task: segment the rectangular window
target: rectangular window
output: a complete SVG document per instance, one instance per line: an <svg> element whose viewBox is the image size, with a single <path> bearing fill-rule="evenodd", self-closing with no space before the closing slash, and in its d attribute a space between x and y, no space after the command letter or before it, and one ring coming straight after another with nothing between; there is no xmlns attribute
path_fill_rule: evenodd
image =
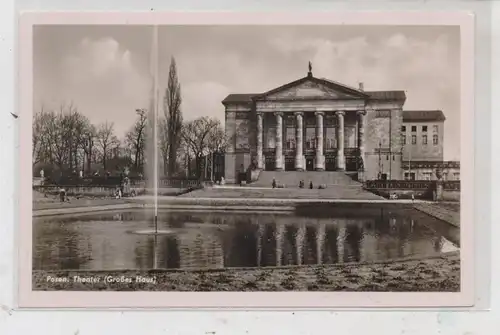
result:
<svg viewBox="0 0 500 335"><path fill-rule="evenodd" d="M460 180L460 173L453 173L454 179L456 180Z"/></svg>
<svg viewBox="0 0 500 335"><path fill-rule="evenodd" d="M423 173L424 180L431 180L432 173L428 172L424 172L426 173Z"/></svg>
<svg viewBox="0 0 500 335"><path fill-rule="evenodd" d="M439 132L439 129L438 125L433 125L433 133L436 134Z"/></svg>
<svg viewBox="0 0 500 335"><path fill-rule="evenodd" d="M416 139L416 135L412 135L412 144L416 144L417 140Z"/></svg>
<svg viewBox="0 0 500 335"><path fill-rule="evenodd" d="M327 128L326 129L326 143L325 145L327 150L330 149L334 149L336 146L336 137L335 128L331 128L329 127Z"/></svg>
<svg viewBox="0 0 500 335"><path fill-rule="evenodd" d="M427 132L427 126L422 126L422 132Z"/></svg>
<svg viewBox="0 0 500 335"><path fill-rule="evenodd" d="M310 150L315 148L316 141L315 128L309 127L307 127L306 130L306 149L308 149Z"/></svg>
<svg viewBox="0 0 500 335"><path fill-rule="evenodd" d="M402 132L406 132L406 126L402 126L401 130Z"/></svg>
<svg viewBox="0 0 500 335"><path fill-rule="evenodd" d="M286 149L291 150L291 149L295 149L295 128L288 127L287 126L285 135L286 137Z"/></svg>
<svg viewBox="0 0 500 335"><path fill-rule="evenodd" d="M406 145L406 136L404 135L402 135L402 144L405 145Z"/></svg>
<svg viewBox="0 0 500 335"><path fill-rule="evenodd" d="M416 132L417 130L417 126L412 126L411 129L412 132Z"/></svg>
<svg viewBox="0 0 500 335"><path fill-rule="evenodd" d="M438 135L433 135L433 144L436 145L438 144Z"/></svg>
<svg viewBox="0 0 500 335"><path fill-rule="evenodd" d="M425 145L427 145L427 141L428 143L427 139L427 135L423 135L422 138L422 143Z"/></svg>
<svg viewBox="0 0 500 335"><path fill-rule="evenodd" d="M415 173L407 173L407 171L404 175L405 180L415 180Z"/></svg>

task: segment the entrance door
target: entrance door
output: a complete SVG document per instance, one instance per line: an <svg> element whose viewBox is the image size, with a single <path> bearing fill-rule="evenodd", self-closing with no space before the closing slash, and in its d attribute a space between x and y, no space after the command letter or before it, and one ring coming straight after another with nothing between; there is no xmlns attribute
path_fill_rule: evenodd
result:
<svg viewBox="0 0 500 335"><path fill-rule="evenodd" d="M295 168L295 163L294 156L285 156L285 171L293 171Z"/></svg>
<svg viewBox="0 0 500 335"><path fill-rule="evenodd" d="M336 158L333 156L327 156L325 160L325 170L328 171L335 171L336 169Z"/></svg>
<svg viewBox="0 0 500 335"><path fill-rule="evenodd" d="M266 155L265 160L265 165L264 167L266 171L274 171L275 169L275 161L274 156L268 155Z"/></svg>
<svg viewBox="0 0 500 335"><path fill-rule="evenodd" d="M309 171L313 171L314 169L314 159L312 158L306 158L306 170Z"/></svg>

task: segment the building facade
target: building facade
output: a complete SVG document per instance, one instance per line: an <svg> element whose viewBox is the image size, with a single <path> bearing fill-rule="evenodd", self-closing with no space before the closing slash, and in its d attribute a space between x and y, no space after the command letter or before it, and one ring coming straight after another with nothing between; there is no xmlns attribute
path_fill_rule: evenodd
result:
<svg viewBox="0 0 500 335"><path fill-rule="evenodd" d="M230 94L222 102L225 107L225 129L228 140L225 157L225 177L228 182L236 181L238 174L249 169L271 171L362 171L364 179L404 179L404 162L410 160L405 156L414 154L417 159L423 159L427 151L417 149L406 145L402 136L403 129L413 126L413 118L405 117L416 113L402 111L406 96L404 91L365 91L360 83L360 88L353 88L330 80L314 77L310 69L307 76L261 94ZM438 149L432 147L430 152L436 153L434 161L442 160L442 122L438 121ZM408 128L408 136L413 136L412 128ZM429 133L434 130L431 126Z"/></svg>
<svg viewBox="0 0 500 335"><path fill-rule="evenodd" d="M457 161L444 161L444 123L446 119L442 111L438 110L405 110L403 113L402 137L403 149L403 161L402 166L405 180L436 180L436 170L442 170L443 180L460 180L460 163Z"/></svg>

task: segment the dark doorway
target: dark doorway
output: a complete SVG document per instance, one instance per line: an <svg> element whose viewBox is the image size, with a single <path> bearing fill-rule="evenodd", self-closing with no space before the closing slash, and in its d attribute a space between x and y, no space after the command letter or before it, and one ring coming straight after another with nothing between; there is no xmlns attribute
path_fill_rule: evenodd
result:
<svg viewBox="0 0 500 335"><path fill-rule="evenodd" d="M381 180L385 180L383 181L387 180L387 174L386 173L382 173L381 176Z"/></svg>
<svg viewBox="0 0 500 335"><path fill-rule="evenodd" d="M336 169L336 161L335 157L326 157L325 164L325 170L328 171L335 171Z"/></svg>
<svg viewBox="0 0 500 335"><path fill-rule="evenodd" d="M306 170L309 171L313 171L314 169L314 159L312 158L306 158Z"/></svg>
<svg viewBox="0 0 500 335"><path fill-rule="evenodd" d="M356 171L358 170L357 161L356 157L346 157L346 171Z"/></svg>
<svg viewBox="0 0 500 335"><path fill-rule="evenodd" d="M275 169L275 161L274 156L266 156L265 159L265 164L264 169L267 171L274 171Z"/></svg>
<svg viewBox="0 0 500 335"><path fill-rule="evenodd" d="M293 156L286 156L285 159L285 170L287 171L291 171L295 170L295 161Z"/></svg>

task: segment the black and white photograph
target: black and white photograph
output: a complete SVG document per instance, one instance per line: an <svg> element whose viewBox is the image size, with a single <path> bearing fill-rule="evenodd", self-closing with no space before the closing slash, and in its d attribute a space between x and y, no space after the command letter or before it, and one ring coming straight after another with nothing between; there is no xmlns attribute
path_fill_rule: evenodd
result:
<svg viewBox="0 0 500 335"><path fill-rule="evenodd" d="M245 292L308 291L331 292L461 292L461 158L461 122L462 106L461 31L458 25L366 25L333 24L298 25L64 24L33 24L32 168L31 278L33 291L190 291Z"/></svg>

